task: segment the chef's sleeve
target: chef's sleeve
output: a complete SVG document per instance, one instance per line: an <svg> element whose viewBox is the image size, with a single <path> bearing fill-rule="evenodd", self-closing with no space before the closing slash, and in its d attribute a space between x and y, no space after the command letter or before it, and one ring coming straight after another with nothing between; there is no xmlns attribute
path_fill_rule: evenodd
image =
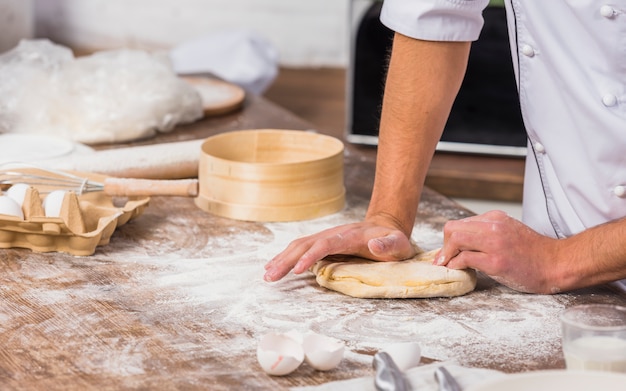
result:
<svg viewBox="0 0 626 391"><path fill-rule="evenodd" d="M436 41L477 41L484 22L482 12L487 6L490 0L385 0L383 4L380 19L383 24L394 31L407 36L418 39Z"/></svg>

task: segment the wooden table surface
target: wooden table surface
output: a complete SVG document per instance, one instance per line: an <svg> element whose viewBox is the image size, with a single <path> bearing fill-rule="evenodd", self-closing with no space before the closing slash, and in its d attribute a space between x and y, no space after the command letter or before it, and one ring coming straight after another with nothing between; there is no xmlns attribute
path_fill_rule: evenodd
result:
<svg viewBox="0 0 626 391"><path fill-rule="evenodd" d="M604 287L551 296L519 294L481 275L477 290L463 297L421 300L368 300L351 298L319 287L311 274L291 275L273 285L262 281L263 265L293 239L335 225L361 219L368 203L374 169L373 160L348 146L345 159L347 196L346 208L339 213L311 221L282 223L260 223L236 221L213 216L196 208L192 199L154 197L142 215L117 229L108 245L100 246L93 256L78 257L60 253L36 253L22 249L0 250L0 388L32 390L117 390L121 389L172 390L276 390L372 375L371 356L389 343L411 340L420 344L425 362L453 360L463 365L513 372L563 367L558 314L566 307L581 303L626 303L624 295ZM337 369L320 373L304 364L288 377L266 376L256 361L257 340L267 332L295 330L319 332L346 342L345 358ZM262 98L249 97L242 112L202 121L136 144L197 139L228 130L260 128L308 129L308 124ZM441 245L441 229L446 220L467 217L471 213L438 193L425 189L413 238L426 250Z"/></svg>

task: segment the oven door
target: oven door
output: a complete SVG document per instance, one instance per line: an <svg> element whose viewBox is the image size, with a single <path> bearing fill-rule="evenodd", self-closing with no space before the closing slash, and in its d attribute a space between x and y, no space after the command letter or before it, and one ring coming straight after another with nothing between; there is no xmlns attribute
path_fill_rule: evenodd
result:
<svg viewBox="0 0 626 391"><path fill-rule="evenodd" d="M441 151L525 157L527 139L522 120L510 51L504 6L489 6L484 12L485 24L480 37L472 46L466 75L454 104L437 149ZM347 79L347 141L359 144L376 145L386 66L393 33L380 22L379 18L382 2L371 0L351 0L351 39L350 62Z"/></svg>

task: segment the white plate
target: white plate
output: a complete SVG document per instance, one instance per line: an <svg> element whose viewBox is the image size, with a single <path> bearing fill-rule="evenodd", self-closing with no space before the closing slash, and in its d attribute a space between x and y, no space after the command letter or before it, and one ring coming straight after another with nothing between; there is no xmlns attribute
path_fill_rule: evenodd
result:
<svg viewBox="0 0 626 391"><path fill-rule="evenodd" d="M78 152L84 152L91 149L81 144L65 139L51 136L30 134L12 134L0 134L0 163L15 162L26 162L31 163L66 156Z"/></svg>
<svg viewBox="0 0 626 391"><path fill-rule="evenodd" d="M515 374L508 375L467 388L465 391L546 391L562 390L575 391L587 391L591 390L614 391L622 391L626 390L626 374L608 372L553 370L547 371L539 371Z"/></svg>
<svg viewBox="0 0 626 391"><path fill-rule="evenodd" d="M203 109L205 116L211 116L225 114L240 108L245 98L245 90L237 85L221 80L205 77L182 76L181 78L192 85L200 95L202 100Z"/></svg>

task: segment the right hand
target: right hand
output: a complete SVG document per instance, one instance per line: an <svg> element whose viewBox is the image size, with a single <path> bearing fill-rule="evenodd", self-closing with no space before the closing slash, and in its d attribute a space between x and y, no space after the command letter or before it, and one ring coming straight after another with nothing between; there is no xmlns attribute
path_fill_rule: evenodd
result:
<svg viewBox="0 0 626 391"><path fill-rule="evenodd" d="M266 272L263 278L269 282L280 280L291 270L296 274L301 274L318 261L329 255L336 254L353 255L379 261L394 261L406 259L412 257L416 252L408 237L400 230L371 222L366 221L333 227L315 234L297 239L290 243L287 248L265 265Z"/></svg>

